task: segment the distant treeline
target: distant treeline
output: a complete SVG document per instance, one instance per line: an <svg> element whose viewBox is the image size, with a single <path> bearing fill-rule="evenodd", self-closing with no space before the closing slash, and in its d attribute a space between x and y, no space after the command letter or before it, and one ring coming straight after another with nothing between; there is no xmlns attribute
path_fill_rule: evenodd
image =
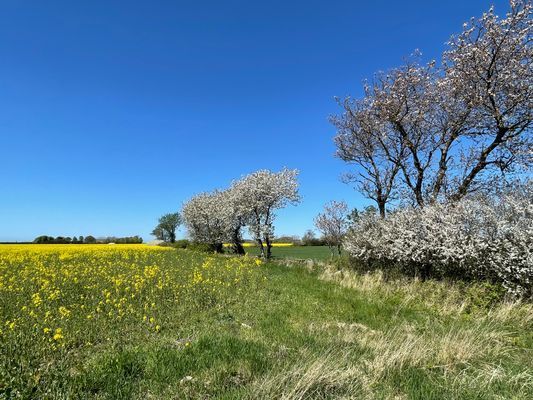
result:
<svg viewBox="0 0 533 400"><path fill-rule="evenodd" d="M112 237L96 238L92 236L66 237L59 236L55 238L51 236L42 235L34 239L33 243L38 244L106 244L110 243L125 244L138 244L143 243L143 239L139 236L125 237Z"/></svg>

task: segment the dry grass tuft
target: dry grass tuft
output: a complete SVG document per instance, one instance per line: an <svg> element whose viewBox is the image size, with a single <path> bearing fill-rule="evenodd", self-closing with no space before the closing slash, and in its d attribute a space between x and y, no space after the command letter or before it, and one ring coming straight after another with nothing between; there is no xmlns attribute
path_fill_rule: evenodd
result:
<svg viewBox="0 0 533 400"><path fill-rule="evenodd" d="M503 367L502 361L524 356L524 352L514 341L517 327L525 330L533 328L533 305L519 302L501 302L488 309L477 309L473 315L466 312L469 305L460 286L442 282L427 282L405 279L387 281L380 272L362 275L349 271L340 271L331 266L315 264L304 267L318 273L320 279L354 289L375 303L386 302L392 298L399 299L398 309L420 310L424 317L407 320L397 313L389 323L375 330L360 322L329 321L311 322L307 327L310 334L328 338L332 345L322 354L309 354L294 365L284 368L282 372L268 376L257 382L251 398L309 399L367 399L378 398L397 399L410 397L395 382L398 376L416 381L418 374L435 376L434 388L454 398L463 398L467 392L474 397L490 388L496 391L503 386L511 387L517 398L528 398L533 391L533 372L525 367L518 371Z"/></svg>
<svg viewBox="0 0 533 400"><path fill-rule="evenodd" d="M309 356L297 364L275 375L271 375L257 384L250 398L273 398L286 400L319 399L331 398L346 399L359 398L364 392L363 386L360 380L361 374L357 367L348 365L349 353L341 354L337 351L333 350L319 356ZM354 396L356 391L358 395Z"/></svg>

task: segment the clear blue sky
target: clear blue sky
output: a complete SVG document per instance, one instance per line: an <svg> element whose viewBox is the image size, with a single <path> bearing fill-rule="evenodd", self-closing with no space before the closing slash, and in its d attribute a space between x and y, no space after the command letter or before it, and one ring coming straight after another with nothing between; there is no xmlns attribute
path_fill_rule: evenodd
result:
<svg viewBox="0 0 533 400"><path fill-rule="evenodd" d="M39 235L141 235L146 239L160 214L179 209L182 202L197 192L226 186L234 179L259 168L278 169L284 166L301 169L302 204L279 212L276 228L277 234L302 234L326 200L344 199L355 208L369 203L338 178L348 167L334 157L333 130L326 117L338 111L333 96L361 95L361 82L377 71L394 67L418 47L426 59L438 57L451 33L459 32L463 22L489 8L490 2L478 0L424 1L185 1L37 1L3 0L0 9L0 240L30 240ZM507 1L495 1L496 11L502 16L508 9Z"/></svg>

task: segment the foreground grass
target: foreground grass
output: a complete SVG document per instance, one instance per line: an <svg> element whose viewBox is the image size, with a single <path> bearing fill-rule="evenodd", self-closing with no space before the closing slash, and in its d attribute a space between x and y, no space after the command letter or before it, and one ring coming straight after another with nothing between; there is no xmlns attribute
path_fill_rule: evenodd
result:
<svg viewBox="0 0 533 400"><path fill-rule="evenodd" d="M166 304L157 304L160 330L134 319L115 323L108 321L96 333L89 322L83 327L94 334L91 347L78 340L33 357L27 353L15 363L6 363L6 355L13 357L22 351L23 337L9 342L4 335L1 344L3 368L16 368L0 375L0 397L69 398L119 399L134 398L301 399L367 398L454 399L508 398L533 399L533 373L530 368L533 344L533 307L527 304L509 303L487 304L483 288L417 281L384 281L380 274L358 275L318 266L310 262L305 265L262 265L243 281L234 283L200 303L189 297ZM209 261L230 270L227 257L207 257L183 251L168 250L156 259L171 281L194 279L185 273ZM226 273L221 269L217 272L223 277ZM9 306L2 297L2 307ZM22 371L25 379L17 379Z"/></svg>

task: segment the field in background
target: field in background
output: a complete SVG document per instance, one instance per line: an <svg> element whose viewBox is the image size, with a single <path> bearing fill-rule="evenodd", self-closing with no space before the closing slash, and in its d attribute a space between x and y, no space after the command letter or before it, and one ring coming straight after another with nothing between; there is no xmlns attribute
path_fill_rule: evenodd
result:
<svg viewBox="0 0 533 400"><path fill-rule="evenodd" d="M298 246L276 247L276 246L272 248L272 255L274 259L285 259L289 258L296 259L331 260L331 252L328 246ZM248 254L255 256L259 256L260 252L259 247L246 247L245 249Z"/></svg>
<svg viewBox="0 0 533 400"><path fill-rule="evenodd" d="M250 257L211 256L184 250L133 245L97 246L54 245L48 246L0 246L0 398L173 399L334 399L338 398L427 399L533 398L533 373L530 368L533 345L533 308L531 304L495 303L491 287L405 280L386 282L380 274L360 275L307 263L263 264ZM318 250L310 247L302 251Z"/></svg>

